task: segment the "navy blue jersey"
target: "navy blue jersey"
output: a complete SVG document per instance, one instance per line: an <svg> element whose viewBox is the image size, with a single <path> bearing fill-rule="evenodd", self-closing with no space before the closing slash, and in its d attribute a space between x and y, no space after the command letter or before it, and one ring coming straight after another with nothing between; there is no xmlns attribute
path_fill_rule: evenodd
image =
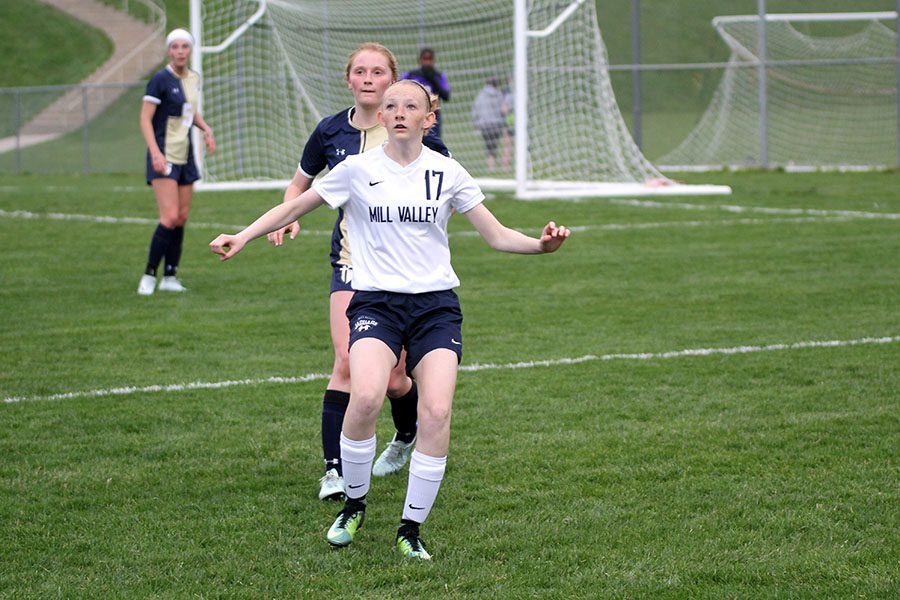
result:
<svg viewBox="0 0 900 600"><path fill-rule="evenodd" d="M306 143L298 169L306 176L311 179L327 168L332 168L348 156L358 154L382 145L387 138L387 131L379 124L363 130L351 122L355 108L351 107L320 121ZM338 209L338 214L333 231L330 258L334 269L352 266L343 209ZM450 156L450 152L438 136L430 132L425 136L423 143L428 147L446 156Z"/></svg>
<svg viewBox="0 0 900 600"><path fill-rule="evenodd" d="M199 96L199 76L195 71L187 70L183 78L178 77L168 65L154 74L148 82L143 100L156 105L156 109L151 120L157 144L169 163L179 165L187 164L191 151L190 133Z"/></svg>

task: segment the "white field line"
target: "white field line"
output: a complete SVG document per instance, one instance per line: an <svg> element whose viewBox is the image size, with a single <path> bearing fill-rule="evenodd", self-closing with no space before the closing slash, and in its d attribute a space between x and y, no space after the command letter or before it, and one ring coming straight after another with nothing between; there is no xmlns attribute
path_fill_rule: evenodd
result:
<svg viewBox="0 0 900 600"><path fill-rule="evenodd" d="M717 205L662 201L616 198L599 199L612 204L645 208L674 208L686 210L714 210L735 213L761 213L759 214L823 217L834 217L896 220L900 219L900 214L861 211L812 209L800 208L758 207L734 205ZM134 186L113 186L112 192L145 192L148 187ZM45 186L45 191L52 192L65 192L78 190L77 186ZM0 187L0 192L16 193L20 190L19 186L8 185ZM574 198L565 200L569 202L596 202L597 198ZM486 199L493 199L493 194L487 192ZM98 217L106 222L116 222L106 220L110 217ZM10 216L4 211L0 211L0 216ZM199 227L208 227L211 225L192 224ZM17 213L26 211L13 211Z"/></svg>
<svg viewBox="0 0 900 600"><path fill-rule="evenodd" d="M129 224L152 225L158 224L159 220L155 219L136 217L117 217L97 215L90 215L67 213L38 213L22 210L8 211L0 209L0 217L4 218L34 220L38 219L72 221L79 221L108 224ZM190 222L191 228L234 230L240 230L245 226L216 223L200 223Z"/></svg>
<svg viewBox="0 0 900 600"><path fill-rule="evenodd" d="M900 336L871 337L849 340L811 341L763 345L750 345L720 348L697 348L655 353L624 353L600 355L586 355L578 357L504 363L489 363L462 365L460 371L507 370L577 364L595 361L668 359L686 357L745 354L814 348L830 348L877 344L886 344L900 342ZM2 401L6 404L39 401L46 401L126 395L142 393L167 393L203 389L220 389L238 386L272 384L290 384L329 379L329 375L322 373L313 373L305 375L290 377L274 377L225 381L143 386L133 386L105 389L67 392L43 396L19 397L7 397Z"/></svg>
<svg viewBox="0 0 900 600"><path fill-rule="evenodd" d="M610 223L594 225L574 226L569 229L576 232L629 230L690 227L757 225L764 225L776 223L791 223L795 224L850 221L855 218L875 218L880 213L850 213L852 214L805 216L761 219L757 218L747 218L713 221L681 221L623 224ZM157 225L158 219L135 217L119 217L70 213L38 213L22 210L9 211L0 209L0 218L35 220L39 219L89 222L107 224L124 224ZM190 221L190 228L209 229L220 231L236 231L243 229L244 225L196 222ZM301 235L330 236L331 230L314 230L301 228ZM454 237L463 237L478 236L477 231L467 230L449 234ZM541 228L524 228L520 230L527 233L537 233ZM891 219L900 215L886 215Z"/></svg>
<svg viewBox="0 0 900 600"><path fill-rule="evenodd" d="M780 224L829 223L847 222L853 220L851 217L807 217L773 218L762 219L756 218L747 218L712 221L680 221L619 224L615 223L568 227L572 232L638 230L672 228L693 228L719 226L759 225ZM477 231L468 230L454 233L450 236L471 237L479 235ZM541 232L543 228L520 228L520 232L536 235Z"/></svg>
<svg viewBox="0 0 900 600"><path fill-rule="evenodd" d="M34 190L41 190L47 192L76 192L84 188L74 185L49 185L37 188L26 188L22 186L14 185L2 185L0 188L0 193L17 193L25 189ZM122 193L137 193L135 192L147 193L151 188L145 185L143 186L123 185L125 186L113 185L109 190L113 192Z"/></svg>
<svg viewBox="0 0 900 600"><path fill-rule="evenodd" d="M65 400L69 399L127 395L139 393L165 393L204 389L219 389L237 386L269 384L300 383L323 379L327 380L330 375L314 373L301 376L291 377L272 377L257 379L229 380L216 382L194 382L182 384L176 384L141 386L129 386L114 388L60 393L44 396L20 397L8 397L2 401L7 404L35 401L56 400Z"/></svg>
<svg viewBox="0 0 900 600"><path fill-rule="evenodd" d="M755 213L777 215L824 217L838 217L872 219L882 219L895 220L900 219L900 214L875 212L840 210L832 210L797 208L752 207L733 205L711 205L629 199L611 199L607 201L612 204L645 208L675 208L687 210L714 210L732 213Z"/></svg>

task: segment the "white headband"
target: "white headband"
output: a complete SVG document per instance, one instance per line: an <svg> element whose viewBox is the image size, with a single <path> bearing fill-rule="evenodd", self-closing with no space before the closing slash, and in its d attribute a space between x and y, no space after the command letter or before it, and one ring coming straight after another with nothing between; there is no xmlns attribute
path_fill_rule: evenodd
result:
<svg viewBox="0 0 900 600"><path fill-rule="evenodd" d="M194 42L193 36L187 31L184 29L178 28L171 31L166 38L166 46L169 47L174 41L184 41L193 46Z"/></svg>

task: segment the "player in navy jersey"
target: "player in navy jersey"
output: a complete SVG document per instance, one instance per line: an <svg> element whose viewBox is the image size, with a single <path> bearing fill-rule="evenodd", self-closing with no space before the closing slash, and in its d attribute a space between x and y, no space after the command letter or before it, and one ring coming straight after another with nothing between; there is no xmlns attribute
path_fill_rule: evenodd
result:
<svg viewBox="0 0 900 600"><path fill-rule="evenodd" d="M376 423L391 372L400 359L401 348L407 351L406 369L415 376L420 389L418 441L410 462L408 487L396 543L401 553L408 558L431 559L418 530L432 509L446 469L452 402L462 350L462 315L454 289L460 283L451 265L446 223L454 210L464 215L492 248L505 252L533 254L557 251L571 231L550 221L537 239L503 226L483 204L484 196L472 177L454 160L426 148L422 143L424 132L436 121L429 94L420 84L406 80L395 83L385 92L378 118L388 131L388 142L381 148L346 159L301 195L272 209L236 235L222 234L210 243L211 250L227 261L251 240L280 228L324 204L345 210L355 262L353 286L356 291L346 313L351 323L350 351L351 395L340 436L347 501L326 535L333 546L348 546L363 525L376 447Z"/></svg>
<svg viewBox="0 0 900 600"><path fill-rule="evenodd" d="M387 138L387 132L375 117L384 92L397 78L398 70L396 60L390 50L380 44L364 43L350 55L345 71L345 77L355 100L355 105L322 120L306 142L300 163L291 183L285 191L283 200L287 202L309 188L314 178L327 168L333 168L347 157L365 152L381 146ZM332 372L323 399L322 438L326 474L320 480L319 499L340 499L344 491L340 453L340 431L350 394L350 377L348 356L349 324L345 312L353 294L352 285L353 267L343 210L339 208L331 239L330 327L335 357ZM417 388L400 363L391 378L387 391L396 433L374 466L374 475L386 475L400 470L407 461L413 449L416 433ZM299 224L294 222L284 231L279 230L269 235L269 241L281 246L286 232L292 240L299 232ZM440 137L430 134L425 143L433 149L450 156Z"/></svg>
<svg viewBox="0 0 900 600"><path fill-rule="evenodd" d="M203 132L204 141L210 153L215 152L215 141L212 130L197 111L199 96L199 75L187 67L194 42L190 33L182 29L174 29L167 37L169 64L153 75L147 85L140 116L140 127L148 149L146 161L146 180L153 189L159 212L159 223L151 240L145 272L139 281L138 294L152 295L156 287L157 268L165 257L165 270L159 285L160 291L183 292L187 290L176 277L181 254L185 226L190 210L194 182L200 177L194 160L190 129L196 124Z"/></svg>

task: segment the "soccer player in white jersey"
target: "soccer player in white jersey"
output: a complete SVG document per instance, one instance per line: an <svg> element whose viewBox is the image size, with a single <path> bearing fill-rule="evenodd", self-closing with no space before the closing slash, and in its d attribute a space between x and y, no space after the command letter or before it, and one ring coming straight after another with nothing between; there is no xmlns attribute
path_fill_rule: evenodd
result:
<svg viewBox="0 0 900 600"><path fill-rule="evenodd" d="M300 162L292 180L283 195L283 201L288 202L310 188L316 176L327 168L331 169L348 157L380 147L387 139L386 129L378 121L377 114L385 91L398 77L397 59L389 49L379 43L367 42L358 46L350 55L345 68L345 79L354 99L353 105L321 120L305 144ZM353 262L343 210L337 209L330 243L332 272L329 300L329 320L334 356L332 369L323 398L321 432L325 474L319 481L319 499L326 500L345 498L340 455L340 436L344 414L349 403L350 381L348 344L350 329L346 314L353 292L352 284ZM407 463L414 446L417 429L417 390L415 382L406 374L404 356L392 373L388 387L391 415L397 431L373 466L373 475L382 476L397 472ZM292 240L299 233L299 223L294 222L285 229L270 233L267 238L276 246L281 246L287 233ZM449 156L449 151L439 137L430 131L424 142L429 148Z"/></svg>
<svg viewBox="0 0 900 600"><path fill-rule="evenodd" d="M346 159L310 189L289 202L276 206L236 235L219 235L209 246L224 261L234 256L251 240L282 227L323 204L343 208L348 217L349 237L354 259L354 295L347 312L351 324L350 345L351 393L340 439L347 501L326 535L332 546L349 546L363 523L376 448L376 424L391 371L404 347L407 352L407 369L419 383L419 434L410 463L408 487L396 540L400 552L408 558L431 559L418 532L434 503L445 472L449 443L450 417L459 361L462 355L461 312L454 288L460 284L451 263L446 224L453 210L465 215L492 249L529 255L556 251L569 236L571 231L550 221L537 239L503 226L483 204L484 196L475 181L456 161L429 150L422 144L423 134L436 120L428 92L418 83L402 79L386 91L378 117L389 133L384 147Z"/></svg>

